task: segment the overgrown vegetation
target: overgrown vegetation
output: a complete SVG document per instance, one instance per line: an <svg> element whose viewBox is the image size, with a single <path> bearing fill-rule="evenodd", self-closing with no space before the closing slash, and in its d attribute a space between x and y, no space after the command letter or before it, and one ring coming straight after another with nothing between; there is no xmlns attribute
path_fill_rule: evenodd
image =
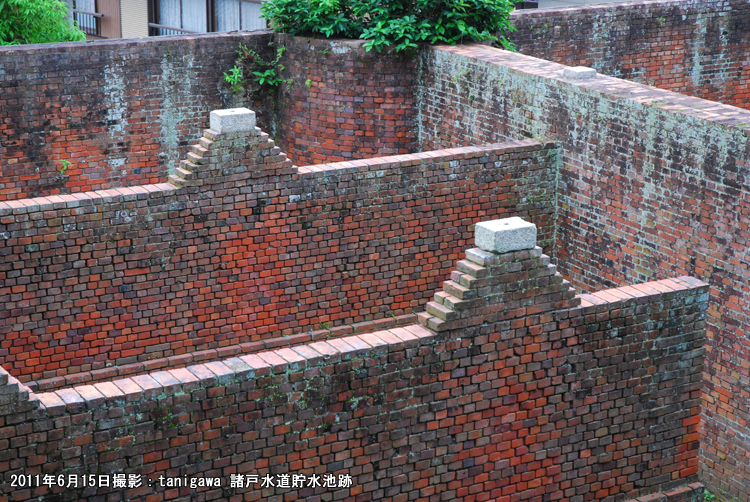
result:
<svg viewBox="0 0 750 502"><path fill-rule="evenodd" d="M0 45L12 45L55 42L80 41L85 40L85 33L72 24L67 17L69 5L61 0L0 0Z"/></svg>
<svg viewBox="0 0 750 502"><path fill-rule="evenodd" d="M505 34L515 30L508 20L514 4L511 0L276 0L269 0L262 5L262 13L274 30L295 35L321 35L327 37L362 38L368 41L365 45L366 50L375 49L380 52L384 46L394 46L397 51L416 49L418 42L455 44L464 41L496 41L506 48L513 50L512 44L505 38Z"/></svg>
<svg viewBox="0 0 750 502"><path fill-rule="evenodd" d="M285 80L280 77L285 67L279 62L285 50L284 46L277 48L275 59L268 61L264 60L258 53L244 45L240 44L237 52L239 57L234 67L224 74L225 81L230 85L233 92L239 93L243 88L247 88L251 95L255 96L263 88L274 90L284 83L291 85L291 80Z"/></svg>

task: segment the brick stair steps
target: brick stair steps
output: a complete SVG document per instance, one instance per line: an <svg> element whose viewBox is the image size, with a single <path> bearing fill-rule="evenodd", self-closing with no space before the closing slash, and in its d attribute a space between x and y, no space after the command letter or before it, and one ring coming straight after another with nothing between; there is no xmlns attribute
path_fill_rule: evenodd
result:
<svg viewBox="0 0 750 502"><path fill-rule="evenodd" d="M205 158L210 156L210 150L199 145L195 144L191 145L191 153L200 158Z"/></svg>
<svg viewBox="0 0 750 502"><path fill-rule="evenodd" d="M477 284L480 279L455 271L451 272L451 280L457 283L461 286L467 289L472 289L476 290Z"/></svg>
<svg viewBox="0 0 750 502"><path fill-rule="evenodd" d="M198 156L192 152L188 152L187 157L188 161L192 163L192 164L199 165L203 164L207 162L207 159Z"/></svg>
<svg viewBox="0 0 750 502"><path fill-rule="evenodd" d="M173 174L169 176L169 182L173 185L179 187L186 186L183 184L185 180Z"/></svg>
<svg viewBox="0 0 750 502"><path fill-rule="evenodd" d="M201 183L201 181L196 179L187 180L180 177L174 174L171 174L168 179L171 184L179 188L183 187L192 186L199 186Z"/></svg>
<svg viewBox="0 0 750 502"><path fill-rule="evenodd" d="M466 251L466 259L480 266L485 267L498 264L498 260L497 256L493 254L478 248L473 248Z"/></svg>
<svg viewBox="0 0 750 502"><path fill-rule="evenodd" d="M461 300L467 300L471 299L476 298L477 292L474 290L469 289L452 280L443 282L443 291L448 294L452 296Z"/></svg>
<svg viewBox="0 0 750 502"><path fill-rule="evenodd" d="M443 326L448 324L447 322L441 319L426 312L422 312L417 314L418 323L422 325L431 330L438 332L443 330Z"/></svg>
<svg viewBox="0 0 750 502"><path fill-rule="evenodd" d="M174 174L184 180L188 180L195 179L196 177L195 173L189 170L182 167L177 167Z"/></svg>
<svg viewBox="0 0 750 502"><path fill-rule="evenodd" d="M194 172L199 166L187 160L181 160L180 163L180 167L185 170L189 171Z"/></svg>
<svg viewBox="0 0 750 502"><path fill-rule="evenodd" d="M449 308L434 301L426 303L426 312L444 321L449 321L454 320L458 318L458 313Z"/></svg>
<svg viewBox="0 0 750 502"><path fill-rule="evenodd" d="M486 268L480 266L470 261L466 260L461 260L457 262L456 267L458 271L462 273L470 276L476 278L483 278L488 276L490 271Z"/></svg>
<svg viewBox="0 0 750 502"><path fill-rule="evenodd" d="M449 309L457 312L469 308L473 308L485 303L479 298L474 298L470 300L464 300L454 296L444 291L437 291L434 296L434 300L438 303Z"/></svg>
<svg viewBox="0 0 750 502"><path fill-rule="evenodd" d="M444 303L450 295L446 293L443 291L437 291L434 295L434 301L441 304L445 304Z"/></svg>

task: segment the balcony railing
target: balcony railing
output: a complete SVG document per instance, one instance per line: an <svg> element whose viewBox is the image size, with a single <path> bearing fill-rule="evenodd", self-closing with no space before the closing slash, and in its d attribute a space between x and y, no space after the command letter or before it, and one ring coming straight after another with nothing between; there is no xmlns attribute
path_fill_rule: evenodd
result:
<svg viewBox="0 0 750 502"><path fill-rule="evenodd" d="M83 11L76 9L72 9L74 22L75 21L80 29L89 35L100 37L101 35L101 18L104 18L103 14Z"/></svg>
<svg viewBox="0 0 750 502"><path fill-rule="evenodd" d="M160 36L167 35L192 34L202 33L203 32L194 31L178 28L167 26L155 23L148 23L149 29L151 27L152 35L156 35Z"/></svg>

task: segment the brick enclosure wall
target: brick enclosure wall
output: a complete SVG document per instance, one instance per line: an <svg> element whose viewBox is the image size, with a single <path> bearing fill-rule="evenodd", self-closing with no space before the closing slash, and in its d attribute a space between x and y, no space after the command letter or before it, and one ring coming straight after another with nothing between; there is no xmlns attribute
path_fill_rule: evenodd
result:
<svg viewBox="0 0 750 502"><path fill-rule="evenodd" d="M746 456L750 402L746 389L750 353L744 340L750 330L748 278L748 238L750 146L750 112L604 76L592 80L570 81L562 79L562 65L480 46L457 48L434 48L424 51L420 67L425 74L420 110L422 148L443 148L472 141L476 144L523 137L552 137L561 142L561 160L556 257L563 274L584 291L684 274L696 275L711 284L702 447L702 478L716 493L720 487L744 500L750 497L746 480L750 478L750 465Z"/></svg>
<svg viewBox="0 0 750 502"><path fill-rule="evenodd" d="M59 44L50 44L0 48L0 201L163 182L207 125L207 110L229 108L244 100L231 94L222 74L234 65L238 44L242 43L264 53L269 51L270 33L220 34ZM268 113L260 113L260 124L270 124ZM70 162L65 170L63 160Z"/></svg>
<svg viewBox="0 0 750 502"><path fill-rule="evenodd" d="M700 390L708 286L687 277L576 297L538 248L481 258L468 272L461 264L454 273L473 278L483 306L470 306L472 326L434 332L417 325L257 354L41 394L31 393L0 368L0 432L0 468L5 482L0 490L13 501L60 500L308 500L457 501L509 500L616 501L675 488L696 481ZM230 488L231 475L351 475L353 484L346 488ZM131 488L38 488L36 474L64 475L116 474L138 476L143 486ZM159 476L194 479L218 478L222 488L161 488ZM11 485L18 474L30 476L32 488ZM563 294L554 305L547 301L551 290ZM517 309L504 308L507 301L517 302Z"/></svg>
<svg viewBox="0 0 750 502"><path fill-rule="evenodd" d="M162 184L0 203L0 315L0 363L24 381L53 377L297 333L315 329L406 314L421 309L471 239L474 222L502 215L527 217L540 227L540 244L548 248L553 242L555 225L557 150L552 142L529 141L298 168L260 130L248 137L215 136L207 131L182 167L192 171L173 181L184 187Z"/></svg>
<svg viewBox="0 0 750 502"><path fill-rule="evenodd" d="M347 147L368 157L414 146L427 150L527 138L544 140L479 149L294 169L263 135L253 153L230 151L250 164L197 166L182 188L150 182L163 181L206 124L207 110L238 104L222 82L221 73L231 66L238 41L266 50L270 34L206 36L22 48L23 60L0 48L0 175L11 178L0 197L9 199L126 185L132 188L6 204L0 210L0 349L2 363L24 381L214 349L320 327L408 313L425 305L469 239L472 223L501 214L529 216L540 226L545 245L577 287L588 290L691 273L712 283L702 438L702 476L709 486L747 499L750 397L746 393L750 372L744 334L749 330L747 234L750 113L744 111L604 77L585 82L563 81L561 66L486 48L425 49L417 60L417 82L408 60L386 61L399 67L378 93L387 97L363 96L361 108L341 106L321 82L334 80L339 89L369 89L379 61L354 46L291 39L287 62L294 86L280 95L279 113L300 101L318 110L281 138L290 148L343 159ZM726 58L745 59L747 36L736 20L742 6L731 3L718 19L688 2L640 5L632 13L667 9L655 20L671 29L651 46L685 40L703 59L689 71L694 90L717 98L727 90L746 97L746 80ZM619 6L547 12L591 33L601 55L596 61L565 60L606 70L611 39L622 38L625 17L606 32L600 16L623 15ZM354 128L342 141L301 136L309 130L337 131L333 124L349 122ZM626 59L631 78L638 78L639 53L660 59L641 41ZM88 159L85 170L73 164L60 176L62 154ZM329 65L345 60L363 71L331 75ZM628 36L655 33L645 14ZM577 47L562 30L548 47ZM545 25L540 11L521 21ZM668 74L650 67L642 72L656 79ZM727 33L720 42L711 40L717 25ZM689 458L676 472L693 475ZM680 21L683 14L697 23L697 31ZM673 89L684 75L664 80ZM545 136L561 142L561 156L557 151ZM416 123L410 123L409 101L416 110ZM730 47L720 54L708 52L713 46ZM377 108L379 101L403 105ZM82 81L93 91L80 93Z"/></svg>
<svg viewBox="0 0 750 502"><path fill-rule="evenodd" d="M362 41L315 39L279 34L276 43L287 47L282 60L285 69L283 77L293 79L292 87L281 86L279 98L277 142L297 165L316 164L415 152L416 148L415 120L416 116L414 58L394 53L390 50L366 52Z"/></svg>
<svg viewBox="0 0 750 502"><path fill-rule="evenodd" d="M750 108L750 3L744 0L717 1L691 0L668 0L599 5L567 9L522 10L513 12L513 25L519 30L510 37L521 53L571 66L589 66L604 74L738 107Z"/></svg>
<svg viewBox="0 0 750 502"><path fill-rule="evenodd" d="M413 58L389 53L366 52L361 41L329 41L258 32L246 34L215 34L104 41L84 44L52 44L0 49L0 145L0 201L165 182L207 123L207 110L247 105L259 112L259 124L276 134L277 141L298 165L321 163L415 152L416 148ZM280 63L286 67L282 78L292 80L292 86L281 85L278 96L264 92L261 96L234 95L222 77L235 63L239 43L258 51L264 59L272 61L275 51L270 42L287 47Z"/></svg>

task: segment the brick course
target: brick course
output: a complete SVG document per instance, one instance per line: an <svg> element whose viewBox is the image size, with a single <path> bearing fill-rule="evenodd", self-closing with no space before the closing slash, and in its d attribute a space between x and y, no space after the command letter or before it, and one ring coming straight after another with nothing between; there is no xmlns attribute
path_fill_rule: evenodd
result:
<svg viewBox="0 0 750 502"><path fill-rule="evenodd" d="M566 293L565 304L553 305L547 299L550 280L559 276L539 248L500 255L496 264L472 250L465 255L478 279L477 297L487 302L468 317L480 317L472 326L432 331L416 325L331 340L38 394L31 393L0 368L0 389L13 400L10 409L0 409L1 491L15 501L115 498L129 500L296 500L497 500L617 501L659 492L686 495L683 486L696 482L700 393L708 286L688 276L579 296ZM229 488L231 474L351 474L354 486L334 491L323 488L281 489ZM13 475L83 475L102 473L144 475L143 486L136 488L12 488ZM162 488L157 477L220 478L222 488ZM516 301L520 308L506 309L503 304ZM555 284L569 292L561 278Z"/></svg>
<svg viewBox="0 0 750 502"><path fill-rule="evenodd" d="M750 354L744 341L750 328L748 313L747 220L749 209L750 112L744 110L604 76L588 80L565 80L562 65L486 47L426 48L419 64L424 76L420 104L420 146L426 149L493 142L524 137L551 137L561 142L561 154L556 259L564 275L583 291L685 274L696 275L712 285L705 386L702 479L715 493L723 489L743 500L750 497L746 481L750 476L750 465L746 456L750 402L745 392Z"/></svg>
<svg viewBox="0 0 750 502"><path fill-rule="evenodd" d="M517 30L510 37L520 53L571 66L589 66L604 74L743 108L750 108L750 38L747 31L750 24L750 4L743 0L717 1L691 0L668 0L596 5L575 8L513 11L512 21Z"/></svg>

